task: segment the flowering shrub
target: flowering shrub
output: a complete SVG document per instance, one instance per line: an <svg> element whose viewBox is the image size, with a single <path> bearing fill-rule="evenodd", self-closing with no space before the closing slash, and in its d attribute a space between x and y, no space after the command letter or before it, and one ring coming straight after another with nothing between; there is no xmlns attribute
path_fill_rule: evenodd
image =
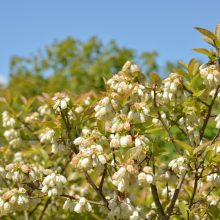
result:
<svg viewBox="0 0 220 220"><path fill-rule="evenodd" d="M7 143L1 147L0 172L0 214L2 219L9 217L16 219L66 219L75 216L79 219L83 216L94 219L128 219L132 220L151 219L219 219L220 206L219 201L220 187L220 142L219 138L220 130L220 114L218 109L220 104L220 27L218 24L215 34L202 28L196 28L215 49L208 50L201 48L194 50L208 55L209 59L208 63L202 65L194 59L163 80L155 74L150 74L149 80L145 77L137 65L129 61L125 63L121 71L106 82L106 91L99 95L89 93L76 97L70 93L61 93L51 96L47 94L29 100L20 96L20 100L9 95L1 99L5 107L2 116L2 124L5 130L4 136Z"/></svg>

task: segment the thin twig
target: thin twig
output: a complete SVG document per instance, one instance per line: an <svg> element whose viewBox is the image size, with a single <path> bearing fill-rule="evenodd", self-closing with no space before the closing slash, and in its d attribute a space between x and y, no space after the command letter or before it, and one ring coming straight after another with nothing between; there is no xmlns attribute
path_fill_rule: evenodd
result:
<svg viewBox="0 0 220 220"><path fill-rule="evenodd" d="M75 196L64 194L63 194L60 196L67 198L78 201L78 200ZM91 201L93 200L89 200L85 199L90 203L96 205L105 206L105 204L99 202Z"/></svg>
<svg viewBox="0 0 220 220"><path fill-rule="evenodd" d="M51 198L47 199L47 200L41 213L38 219L38 220L42 220L47 208L49 205L51 201Z"/></svg>
<svg viewBox="0 0 220 220"><path fill-rule="evenodd" d="M164 128L167 132L171 141L173 144L175 148L178 152L179 154L180 152L179 148L177 144L178 143L176 143L174 138L169 128L166 123L161 116L161 114L159 110L158 109L157 103L156 100L156 84L154 87L154 106L157 112L158 116L158 118L161 122Z"/></svg>
<svg viewBox="0 0 220 220"><path fill-rule="evenodd" d="M110 210L108 206L108 202L104 195L101 188L101 191L95 184L86 170L83 171L86 178L88 182L97 193L100 197L104 203L107 209L108 208Z"/></svg>
<svg viewBox="0 0 220 220"><path fill-rule="evenodd" d="M179 195L179 193L181 189L183 183L186 175L186 172L182 174L179 180L179 182L175 190L169 206L168 205L167 214L167 220L169 219L172 213L177 199Z"/></svg>
<svg viewBox="0 0 220 220"><path fill-rule="evenodd" d="M99 186L99 190L102 190L103 188L104 180L107 173L107 167L106 169L107 165L106 164L102 175L102 176Z"/></svg>
<svg viewBox="0 0 220 220"><path fill-rule="evenodd" d="M161 219L165 219L165 215L166 216L163 208L160 201L156 185L152 184L150 184L152 194L153 198L154 201L159 213Z"/></svg>
<svg viewBox="0 0 220 220"><path fill-rule="evenodd" d="M211 142L211 145L214 144L218 137L219 137L220 133L220 128Z"/></svg>
<svg viewBox="0 0 220 220"><path fill-rule="evenodd" d="M216 98L217 97L220 86L220 85L218 85L215 91L215 93L211 102L209 106L208 107L208 111L202 127L200 131L200 139L201 141L204 135L205 130L209 120L212 110L213 106L215 102Z"/></svg>
<svg viewBox="0 0 220 220"><path fill-rule="evenodd" d="M184 90L188 92L192 95L193 95L193 92L187 88L183 83L182 85ZM197 100L200 101L200 102L208 107L209 107L209 104L202 100L198 97L197 96Z"/></svg>

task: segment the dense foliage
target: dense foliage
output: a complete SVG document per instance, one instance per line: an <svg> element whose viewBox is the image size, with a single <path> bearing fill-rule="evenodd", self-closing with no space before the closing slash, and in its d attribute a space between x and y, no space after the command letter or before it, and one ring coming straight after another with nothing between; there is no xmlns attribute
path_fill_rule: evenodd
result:
<svg viewBox="0 0 220 220"><path fill-rule="evenodd" d="M162 80L156 73L149 73L148 79L135 63L127 60L120 71L109 79L104 81L102 94L91 92L77 95L67 91L53 94L44 93L30 98L22 96L18 99L12 94L8 92L0 99L3 104L2 123L4 129L5 145L1 147L0 170L0 214L2 219L69 219L73 218L82 219L128 219L132 220L151 219L219 219L220 206L219 199L220 172L219 168L220 162L220 114L218 108L220 101L220 24L214 33L201 28L196 28L214 48L209 50L202 48L194 50L208 56L209 62L202 65L193 58L188 65L182 63L182 67ZM79 68L80 73L78 81L84 72L86 78L95 80L93 74L89 75L87 67L72 64L68 71L72 68ZM51 58L52 66L56 66L57 73L64 71L62 64L66 60ZM17 68L22 74L23 66ZM102 63L98 63L97 67L102 68ZM76 86L70 91L78 91ZM123 54L121 59L128 58Z"/></svg>

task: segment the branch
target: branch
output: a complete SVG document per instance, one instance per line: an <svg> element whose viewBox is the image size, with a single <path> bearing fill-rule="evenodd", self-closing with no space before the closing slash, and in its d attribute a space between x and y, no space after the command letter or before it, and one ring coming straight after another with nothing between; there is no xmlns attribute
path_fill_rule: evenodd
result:
<svg viewBox="0 0 220 220"><path fill-rule="evenodd" d="M193 92L187 88L183 83L182 85L184 90L188 92L192 95L193 95ZM209 104L202 100L198 97L197 98L199 102L200 100L200 102L208 107L209 107Z"/></svg>
<svg viewBox="0 0 220 220"><path fill-rule="evenodd" d="M102 191L105 177L107 173L107 169L106 164L102 175L102 176L99 186L99 190L101 190Z"/></svg>
<svg viewBox="0 0 220 220"><path fill-rule="evenodd" d="M198 171L196 170L195 178L193 190L191 198L189 204L189 210L191 210L193 203L195 195L197 190L199 178L200 178L198 174Z"/></svg>
<svg viewBox="0 0 220 220"><path fill-rule="evenodd" d="M210 117L213 106L215 102L216 98L217 97L220 86L220 85L218 85L215 91L215 93L211 102L209 106L208 104L208 111L202 127L200 131L200 140L202 140L204 133Z"/></svg>
<svg viewBox="0 0 220 220"><path fill-rule="evenodd" d="M177 144L178 143L176 143L174 138L169 128L166 123L161 116L160 111L159 112L156 100L156 84L154 87L154 106L157 112L159 120L160 120L163 126L167 132L171 141L173 144L175 148L178 152L179 154L180 152L179 148Z"/></svg>
<svg viewBox="0 0 220 220"><path fill-rule="evenodd" d="M38 220L42 220L46 210L51 201L51 198L49 198L46 202L42 211L38 219Z"/></svg>
<svg viewBox="0 0 220 220"><path fill-rule="evenodd" d="M60 195L63 197L65 197L73 200L77 200L78 202L78 199L74 196L69 195L65 194ZM96 205L104 206L106 205L102 203L89 200L85 199L90 203Z"/></svg>
<svg viewBox="0 0 220 220"><path fill-rule="evenodd" d="M108 202L104 195L101 188L101 191L95 184L91 178L86 170L83 171L86 178L88 182L97 193L103 201L107 209L108 208L110 210L108 206Z"/></svg>
<svg viewBox="0 0 220 220"><path fill-rule="evenodd" d="M179 182L174 192L174 194L172 198L169 206L167 210L167 219L169 219L172 213L177 199L178 199L179 193L181 189L183 183L186 175L186 171L184 174L182 174L179 180Z"/></svg>
<svg viewBox="0 0 220 220"><path fill-rule="evenodd" d="M25 122L19 117L17 117L17 120L24 125L25 128L30 131L31 134L33 134L37 141L40 141L39 137L35 134L33 129Z"/></svg>
<svg viewBox="0 0 220 220"><path fill-rule="evenodd" d="M214 144L218 137L219 137L220 133L220 128L217 133L211 142L211 145Z"/></svg>
<svg viewBox="0 0 220 220"><path fill-rule="evenodd" d="M153 198L153 199L158 210L159 214L161 218L162 219L166 219L166 216L164 210L162 206L159 198L157 189L156 185L150 184L152 194Z"/></svg>

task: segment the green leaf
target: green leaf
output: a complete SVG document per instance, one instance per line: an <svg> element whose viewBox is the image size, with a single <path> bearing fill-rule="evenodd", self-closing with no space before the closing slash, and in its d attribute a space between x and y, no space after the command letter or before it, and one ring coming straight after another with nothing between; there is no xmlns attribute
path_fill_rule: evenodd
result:
<svg viewBox="0 0 220 220"><path fill-rule="evenodd" d="M181 213L182 213L182 214L185 220L186 218L187 220L187 212L188 208L186 204L181 200L178 205L179 208Z"/></svg>
<svg viewBox="0 0 220 220"><path fill-rule="evenodd" d="M220 39L217 39L215 42L216 47L219 49L220 47Z"/></svg>
<svg viewBox="0 0 220 220"><path fill-rule="evenodd" d="M204 89L200 91L198 91L194 93L193 94L194 97L199 97L207 90Z"/></svg>
<svg viewBox="0 0 220 220"><path fill-rule="evenodd" d="M150 133L148 134L156 133L156 132L164 130L164 128L162 127L157 127L155 128L149 129L144 132L146 133Z"/></svg>
<svg viewBox="0 0 220 220"><path fill-rule="evenodd" d="M204 144L197 146L199 147L194 148L193 153L194 155L198 153L198 152L203 150L210 144L208 143L204 143Z"/></svg>
<svg viewBox="0 0 220 220"><path fill-rule="evenodd" d="M190 153L193 153L193 151L192 147L188 144L184 142L179 140L175 140L175 141L179 146L185 150L186 150Z"/></svg>
<svg viewBox="0 0 220 220"><path fill-rule="evenodd" d="M215 39L217 38L215 34L210 31L199 27L195 27L195 29L204 35L208 37L213 40L217 40Z"/></svg>
<svg viewBox="0 0 220 220"><path fill-rule="evenodd" d="M184 62L180 60L180 61L177 62L185 69L188 70L188 65L184 63Z"/></svg>
<svg viewBox="0 0 220 220"><path fill-rule="evenodd" d="M143 147L142 146L138 146L136 147L130 148L125 154L124 159L126 160L133 159L137 159L140 155L142 151Z"/></svg>
<svg viewBox="0 0 220 220"><path fill-rule="evenodd" d="M161 81L162 81L158 75L159 74L154 73L150 73L149 76L150 80L154 83L161 83Z"/></svg>
<svg viewBox="0 0 220 220"><path fill-rule="evenodd" d="M213 158L214 163L215 162L219 163L220 161L220 155L219 155Z"/></svg>
<svg viewBox="0 0 220 220"><path fill-rule="evenodd" d="M203 54L208 56L211 57L213 56L211 52L210 54L210 51L204 48L196 48L192 50L195 51L195 52Z"/></svg>
<svg viewBox="0 0 220 220"><path fill-rule="evenodd" d="M220 37L220 22L219 22L216 27L215 32L216 35L219 39Z"/></svg>
<svg viewBox="0 0 220 220"><path fill-rule="evenodd" d="M208 37L204 36L203 39L205 41L212 46L215 47L214 41Z"/></svg>
<svg viewBox="0 0 220 220"><path fill-rule="evenodd" d="M98 120L97 122L97 126L100 132L101 131L103 134L105 132L105 128L104 130L105 126L105 122L102 120Z"/></svg>
<svg viewBox="0 0 220 220"><path fill-rule="evenodd" d="M194 88L192 86L189 82L185 82L184 85L185 88L193 93L195 92Z"/></svg>
<svg viewBox="0 0 220 220"><path fill-rule="evenodd" d="M181 69L177 68L173 70L178 73L180 75L184 77L185 79L190 80L190 78L188 74L188 73Z"/></svg>
<svg viewBox="0 0 220 220"><path fill-rule="evenodd" d="M200 65L196 60L197 59L192 58L194 59L191 59L188 65L188 69L189 73L193 76L197 73L198 70Z"/></svg>

